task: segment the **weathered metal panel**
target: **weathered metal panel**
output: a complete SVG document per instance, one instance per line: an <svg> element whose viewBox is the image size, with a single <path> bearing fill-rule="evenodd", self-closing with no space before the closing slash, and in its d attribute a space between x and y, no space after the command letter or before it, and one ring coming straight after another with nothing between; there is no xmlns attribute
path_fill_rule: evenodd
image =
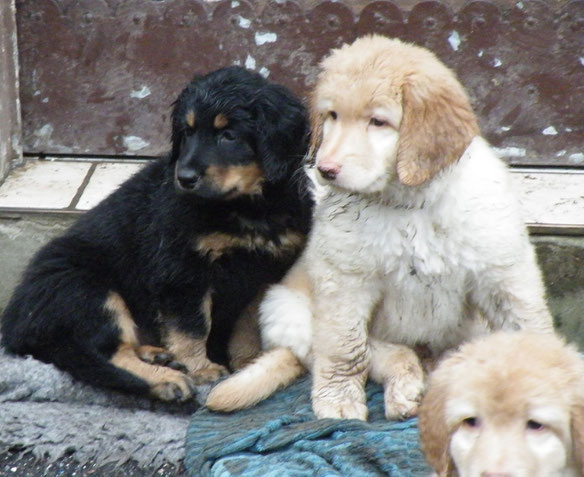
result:
<svg viewBox="0 0 584 477"><path fill-rule="evenodd" d="M15 17L15 5L13 0L1 0L0 5L0 184L12 166L22 161L20 110L18 76L17 45L17 39Z"/></svg>
<svg viewBox="0 0 584 477"><path fill-rule="evenodd" d="M375 32L395 36L429 47L456 72L469 91L485 136L514 164L584 165L584 0L469 1L362 0L347 4L332 1L272 0L248 3L244 0L17 0L25 148L27 152L158 155L167 149L170 103L193 74L236 63L255 69L305 95L314 83L317 64L327 51L362 34Z"/></svg>

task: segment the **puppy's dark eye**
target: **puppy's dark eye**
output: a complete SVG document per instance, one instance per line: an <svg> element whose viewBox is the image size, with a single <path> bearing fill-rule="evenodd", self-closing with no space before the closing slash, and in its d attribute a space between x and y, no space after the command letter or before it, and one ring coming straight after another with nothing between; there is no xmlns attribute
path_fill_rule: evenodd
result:
<svg viewBox="0 0 584 477"><path fill-rule="evenodd" d="M234 134L228 130L223 130L221 133L220 140L224 142L230 142L235 141L236 138Z"/></svg>
<svg viewBox="0 0 584 477"><path fill-rule="evenodd" d="M389 123L387 121L377 118L374 117L370 119L369 124L376 127L380 127L387 126Z"/></svg>
<svg viewBox="0 0 584 477"><path fill-rule="evenodd" d="M475 417L470 417L463 419L462 424L467 427L471 428L475 428L479 427L480 423L479 419Z"/></svg>
<svg viewBox="0 0 584 477"><path fill-rule="evenodd" d="M329 117L333 120L336 120L337 118L337 113L334 111L329 111L328 116Z"/></svg>
<svg viewBox="0 0 584 477"><path fill-rule="evenodd" d="M544 429L546 427L542 424L534 420L528 420L526 424L526 428L529 430L536 431L540 431Z"/></svg>

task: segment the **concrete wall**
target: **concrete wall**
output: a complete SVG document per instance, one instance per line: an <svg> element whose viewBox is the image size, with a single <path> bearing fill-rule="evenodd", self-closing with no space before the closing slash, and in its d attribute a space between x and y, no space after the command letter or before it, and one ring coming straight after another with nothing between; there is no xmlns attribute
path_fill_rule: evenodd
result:
<svg viewBox="0 0 584 477"><path fill-rule="evenodd" d="M0 184L5 177L9 169L22 161L21 128L19 93L18 64L17 38L15 16L15 5L14 0L1 0L0 5Z"/></svg>
<svg viewBox="0 0 584 477"><path fill-rule="evenodd" d="M554 320L556 329L570 341L576 343L584 352L584 236L572 237L550 236L532 236L532 241L536 248L538 259L544 275L548 297L548 301ZM77 216L73 214L13 214L1 213L0 218L0 314L5 307L15 286L19 280L24 268L34 253L50 239L63 233Z"/></svg>

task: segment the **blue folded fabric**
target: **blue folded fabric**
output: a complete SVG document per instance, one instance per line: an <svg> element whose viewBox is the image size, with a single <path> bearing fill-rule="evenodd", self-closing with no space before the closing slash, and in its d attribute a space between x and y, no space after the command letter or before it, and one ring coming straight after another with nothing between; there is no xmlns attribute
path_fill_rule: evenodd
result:
<svg viewBox="0 0 584 477"><path fill-rule="evenodd" d="M203 408L194 414L187 431L185 454L185 464L190 476L252 477L353 476L427 476L431 472L420 450L416 418L403 422L387 421L384 416L383 391L379 385L369 382L366 389L369 412L369 422L351 420L315 419L310 402L310 378L306 377L251 409L228 414L215 413Z"/></svg>

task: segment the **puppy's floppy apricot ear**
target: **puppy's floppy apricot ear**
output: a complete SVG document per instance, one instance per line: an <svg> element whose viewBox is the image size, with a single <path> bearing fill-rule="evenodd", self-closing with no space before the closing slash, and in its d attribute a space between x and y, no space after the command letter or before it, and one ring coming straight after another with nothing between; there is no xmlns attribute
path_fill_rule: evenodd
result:
<svg viewBox="0 0 584 477"><path fill-rule="evenodd" d="M315 163L316 154L322 142L323 130L323 121L321 113L317 109L315 105L315 97L313 97L310 109L309 119L310 125L310 139L307 157L307 161L310 165L314 165Z"/></svg>
<svg viewBox="0 0 584 477"><path fill-rule="evenodd" d="M448 397L447 388L446 384L430 377L432 381L429 386L427 394L423 398L419 411L419 422L420 438L424 454L429 464L440 477L447 477L456 475L454 472L455 468L449 453L450 439L450 435L447 427L445 411L445 404Z"/></svg>
<svg viewBox="0 0 584 477"><path fill-rule="evenodd" d="M452 73L444 67L445 71L438 71L435 78L429 74L414 73L407 77L402 89L402 98L403 116L399 131L399 140L397 160L397 171L399 179L403 184L410 186L420 185L430 179L446 166L456 161L461 157L473 138L480 133L477 122L466 93Z"/></svg>
<svg viewBox="0 0 584 477"><path fill-rule="evenodd" d="M571 418L571 428L573 451L573 457L576 468L579 472L579 475L584 475L584 405L573 406Z"/></svg>
<svg viewBox="0 0 584 477"><path fill-rule="evenodd" d="M300 101L288 90L283 86L272 84L262 87L254 99L254 108L256 117L257 139L258 152L261 158L265 177L268 182L277 182L289 176L299 167L306 153L308 138L308 126L306 110Z"/></svg>

